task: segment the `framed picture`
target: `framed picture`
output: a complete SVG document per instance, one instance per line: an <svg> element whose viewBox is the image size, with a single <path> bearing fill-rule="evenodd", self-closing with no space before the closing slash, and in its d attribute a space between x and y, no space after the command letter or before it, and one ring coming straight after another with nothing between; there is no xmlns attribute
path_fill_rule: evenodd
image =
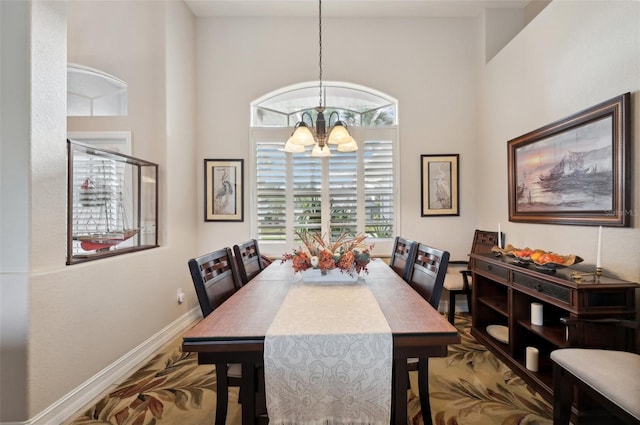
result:
<svg viewBox="0 0 640 425"><path fill-rule="evenodd" d="M512 140L508 141L508 177L509 221L522 222L576 225L597 225L626 227L630 225L630 160L629 156L630 142L630 94L626 93Z"/></svg>
<svg viewBox="0 0 640 425"><path fill-rule="evenodd" d="M243 204L243 159L204 159L205 193L205 221L238 221L242 222L244 219L243 215L244 211Z"/></svg>
<svg viewBox="0 0 640 425"><path fill-rule="evenodd" d="M441 155L421 155L421 203L422 207L421 216L459 216L459 154L443 154Z"/></svg>

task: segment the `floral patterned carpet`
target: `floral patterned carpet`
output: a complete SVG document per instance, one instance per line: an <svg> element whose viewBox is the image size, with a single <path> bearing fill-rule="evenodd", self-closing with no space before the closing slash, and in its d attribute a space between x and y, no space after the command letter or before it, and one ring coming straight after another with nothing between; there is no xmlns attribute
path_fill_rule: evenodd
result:
<svg viewBox="0 0 640 425"><path fill-rule="evenodd" d="M437 425L485 425L489 424L512 425L528 425L551 424L552 408L521 379L473 338L470 334L470 316L456 315L456 324L462 335L462 343L450 346L448 358L431 358L429 382L433 423ZM110 389L92 405L86 408L63 425L111 424L124 425L209 425L214 424L216 374L213 366L198 366L196 356L192 353L184 353L180 351L181 338L177 338L124 381ZM408 424L417 425L423 423L417 388L417 372L411 372L410 376L412 387L408 396ZM236 403L238 397L237 388L230 388L230 403L227 424L241 424L240 406Z"/></svg>

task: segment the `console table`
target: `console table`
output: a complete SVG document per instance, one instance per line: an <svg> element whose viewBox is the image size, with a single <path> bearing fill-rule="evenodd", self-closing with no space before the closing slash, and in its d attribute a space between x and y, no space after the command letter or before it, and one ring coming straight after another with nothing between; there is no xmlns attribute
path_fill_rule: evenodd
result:
<svg viewBox="0 0 640 425"><path fill-rule="evenodd" d="M635 290L640 287L637 283L601 276L596 280L589 276L580 284L572 280L571 273L575 268L560 268L552 271L540 269L533 264L518 264L513 257L497 256L490 254L471 254L471 266L473 283L472 314L472 335L550 402L552 402L552 364L549 353L557 348L572 347L591 347L621 349L634 346L633 335L626 330L583 323L575 327L566 327L559 320L564 317L597 319L602 318L622 318L633 319L635 315ZM594 410L595 405L583 395L577 393L573 410L573 422L582 424L603 419L599 410ZM526 347L538 348L538 371L534 372L526 368ZM508 327L508 338L505 343L487 332L489 325L500 325ZM531 303L542 303L543 319L542 325L533 325L531 319Z"/></svg>

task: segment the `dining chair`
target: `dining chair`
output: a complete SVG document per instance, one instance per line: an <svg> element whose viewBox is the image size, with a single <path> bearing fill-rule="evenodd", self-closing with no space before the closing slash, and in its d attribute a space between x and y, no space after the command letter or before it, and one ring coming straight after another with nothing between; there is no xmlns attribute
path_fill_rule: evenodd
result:
<svg viewBox="0 0 640 425"><path fill-rule="evenodd" d="M188 265L194 285L195 290L201 309L203 317L208 316L216 308L237 291L240 287L236 266L233 260L233 255L230 248L227 247L189 260Z"/></svg>
<svg viewBox="0 0 640 425"><path fill-rule="evenodd" d="M195 290L201 309L203 317L206 317L238 290L241 286L238 276L235 262L231 249L227 247L189 260L188 265L194 285ZM234 386L240 388L242 379L241 364L228 364L226 370L216 370L217 377L216 400L216 412L215 425L222 425L226 423L228 400L228 386Z"/></svg>
<svg viewBox="0 0 640 425"><path fill-rule="evenodd" d="M578 326L582 324L605 326L612 326L611 331L626 329L628 333L635 333L635 338L627 338L632 342L623 350L607 350L592 348L563 348L552 351L550 355L553 365L553 425L569 425L574 393L574 388L591 397L598 404L624 423L640 425L640 352L640 322L632 320L618 319L588 319L564 318L560 320L567 326ZM608 423L613 423L613 421L602 419ZM578 331L589 331L586 329L578 329Z"/></svg>
<svg viewBox="0 0 640 425"><path fill-rule="evenodd" d="M260 253L258 244L255 239L252 239L233 246L233 250L238 269L239 275L242 285L247 283L264 269L263 259Z"/></svg>
<svg viewBox="0 0 640 425"><path fill-rule="evenodd" d="M438 309L449 261L450 253L418 242L415 251L415 258L411 264L408 279L408 284L430 304L434 309ZM420 403L424 424L432 424L429 398L428 375L428 358L408 358L408 371L418 370L418 389L420 396Z"/></svg>
<svg viewBox="0 0 640 425"><path fill-rule="evenodd" d="M417 242L398 236L395 239L389 263L390 267L400 276L407 282L409 275L416 252Z"/></svg>
<svg viewBox="0 0 640 425"><path fill-rule="evenodd" d="M469 260L454 260L449 262L450 267L444 281L444 288L449 292L448 313L448 319L451 324L454 324L456 295L466 295L467 301L467 307L470 314L472 310L472 302L471 271L472 265ZM491 249L497 245L498 237L498 232L480 230L476 229L474 235L470 252L476 254L486 254L491 253ZM503 242L505 234L501 234Z"/></svg>

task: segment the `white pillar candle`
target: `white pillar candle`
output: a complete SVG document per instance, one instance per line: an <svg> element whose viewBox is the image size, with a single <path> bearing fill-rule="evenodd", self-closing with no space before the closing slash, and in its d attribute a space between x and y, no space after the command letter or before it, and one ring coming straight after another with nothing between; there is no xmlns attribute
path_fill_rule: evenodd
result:
<svg viewBox="0 0 640 425"><path fill-rule="evenodd" d="M537 348L528 346L530 347L526 347L526 352L525 365L527 369L534 372L538 372L538 363L539 351Z"/></svg>
<svg viewBox="0 0 640 425"><path fill-rule="evenodd" d="M543 305L539 303L531 303L531 321L532 325L536 325L540 326L543 325Z"/></svg>
<svg viewBox="0 0 640 425"><path fill-rule="evenodd" d="M599 226L598 235L597 253L596 260L596 268L601 268L601 254L602 248L601 250L602 238L602 226Z"/></svg>
<svg viewBox="0 0 640 425"><path fill-rule="evenodd" d="M502 224L498 223L498 247L501 248L502 248L502 244L501 229L501 225Z"/></svg>

